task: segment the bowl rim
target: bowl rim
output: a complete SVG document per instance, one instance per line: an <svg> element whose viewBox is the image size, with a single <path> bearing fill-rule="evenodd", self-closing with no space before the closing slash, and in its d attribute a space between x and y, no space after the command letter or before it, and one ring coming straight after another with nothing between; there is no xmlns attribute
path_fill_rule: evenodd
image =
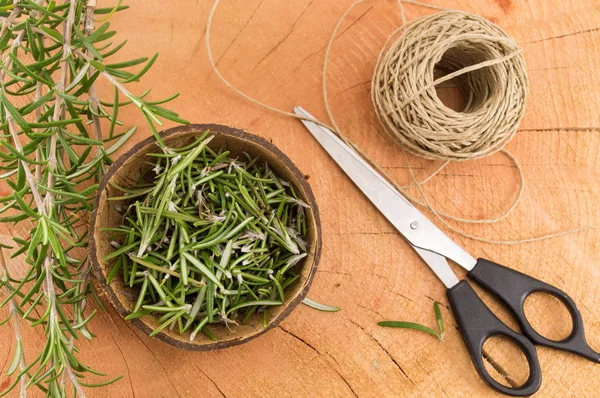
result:
<svg viewBox="0 0 600 398"><path fill-rule="evenodd" d="M190 124L172 127L158 133L163 139L176 134L210 130L227 136L231 136L255 143L276 155L285 165L308 196L316 227L315 233L316 245L313 264L301 290L293 299L283 305L283 310L267 327L247 336L224 341L216 341L205 344L199 344L175 339L164 333L158 333L155 337L164 342L179 349L194 351L210 351L239 345L254 339L275 328L304 300L313 281L320 259L322 247L322 241L319 211L315 197L305 177L289 157L270 141L262 137L249 133L244 130L218 124ZM155 136L150 136L136 144L120 156L110 167L100 181L94 203L94 207L90 218L88 254L95 282L106 296L124 322L130 322L147 336L154 330L139 319L127 320L123 319L130 313L117 297L112 285L106 283L106 278L97 257L97 251L96 238L94 233L97 217L97 211L102 194L111 179L119 168L131 157L143 148L156 142Z"/></svg>

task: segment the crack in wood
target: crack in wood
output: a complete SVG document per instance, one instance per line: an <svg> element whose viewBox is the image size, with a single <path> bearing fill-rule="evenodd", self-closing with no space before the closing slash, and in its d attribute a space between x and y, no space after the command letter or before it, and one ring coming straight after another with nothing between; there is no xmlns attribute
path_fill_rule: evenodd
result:
<svg viewBox="0 0 600 398"><path fill-rule="evenodd" d="M560 35L547 38L544 38L532 41L526 42L523 44L530 44L542 42L547 41L554 40L576 35L595 32L600 30L600 28L590 28L592 29L588 29L584 30Z"/></svg>
<svg viewBox="0 0 600 398"><path fill-rule="evenodd" d="M217 60L214 65L218 67L220 62L227 53L231 47L238 38L242 32L247 26L253 18L258 10L264 2L264 0L259 3L259 4L255 9L248 19L238 32L234 38L229 44L221 56ZM187 64L186 67L190 64L193 58L199 50L203 41L203 39L206 33L206 26L200 39L197 43ZM204 84L209 79L213 72L212 68L204 80Z"/></svg>
<svg viewBox="0 0 600 398"><path fill-rule="evenodd" d="M433 302L436 302L442 306L449 310L451 310L451 308L447 305L432 297L428 295L423 295L427 298Z"/></svg>
<svg viewBox="0 0 600 398"><path fill-rule="evenodd" d="M338 271L330 270L325 270L317 269L317 273L324 273L337 274L347 276L353 276L352 274Z"/></svg>
<svg viewBox="0 0 600 398"><path fill-rule="evenodd" d="M286 333L303 343L303 344L307 346L314 351L317 355L321 355L321 353L313 346L305 340L300 337L297 335L286 329L280 325L278 327Z"/></svg>
<svg viewBox="0 0 600 398"><path fill-rule="evenodd" d="M338 271L328 270L317 270L318 273L326 273L342 275L347 276L354 276L351 274ZM374 273L371 273L367 275L369 275L377 277L381 279L386 279L390 276L385 275L382 275Z"/></svg>
<svg viewBox="0 0 600 398"><path fill-rule="evenodd" d="M332 367L333 370L339 375L349 388L356 398L358 395L350 384L341 373L337 371L338 370ZM334 361L337 365L341 367L341 366L337 360L331 354L327 352L325 352L326 355Z"/></svg>
<svg viewBox="0 0 600 398"><path fill-rule="evenodd" d="M150 353L156 360L163 370L165 375L169 381L169 382L177 394L178 397L182 397L168 373L166 368L162 362L151 349L142 339L131 325L129 321L126 321L120 318L118 314L112 305L108 307L111 311L106 311L107 318L116 330L120 333L119 329L113 320L112 315L118 316L120 321L125 324L127 328L135 338L141 342L142 344ZM121 349L117 345L117 348Z"/></svg>
<svg viewBox="0 0 600 398"><path fill-rule="evenodd" d="M348 321L356 326L360 329L366 334L381 348L387 356L394 364L398 369L410 382L412 384L416 387L418 386L414 382L408 375L401 366L394 358L390 353L376 338L363 327L352 320L348 318Z"/></svg>
<svg viewBox="0 0 600 398"><path fill-rule="evenodd" d="M310 2L304 9L298 17L292 24L290 29L288 33L258 62L252 70L253 73L270 55L276 51L278 47L286 41L293 32L295 27L302 17L306 12L313 2L315 0L311 0Z"/></svg>
<svg viewBox="0 0 600 398"><path fill-rule="evenodd" d="M387 166L379 166L383 169L397 169L408 170L408 166L402 165L389 165ZM413 170L423 170L427 167L423 166L412 166L412 164L410 168Z"/></svg>
<svg viewBox="0 0 600 398"><path fill-rule="evenodd" d="M206 32L206 27L205 27L201 36L194 47L187 63L184 67L183 69L184 69L188 66L189 66L193 59L197 54L200 50L204 41L204 39Z"/></svg>
<svg viewBox="0 0 600 398"><path fill-rule="evenodd" d="M332 97L335 98L340 95L345 93L346 92L351 90L360 86L363 86L371 83L371 80L366 81L356 84L351 86L337 93Z"/></svg>
<svg viewBox="0 0 600 398"><path fill-rule="evenodd" d="M171 385L179 397L181 397L181 395L177 389L172 379L170 378L169 373L166 368L162 362L150 348L137 333L133 330L128 321L124 321L128 328L132 333L146 348L152 355L156 360L158 363L162 368L166 377L169 381Z"/></svg>
<svg viewBox="0 0 600 398"><path fill-rule="evenodd" d="M333 369L335 373L339 375L340 377L350 390L354 396L358 398L358 395L350 384L342 374L336 369L332 367L330 368Z"/></svg>
<svg viewBox="0 0 600 398"><path fill-rule="evenodd" d="M292 70L292 74L296 72L304 63L306 61L315 55L319 54L321 52L327 48L327 45L324 46L313 52L304 57L296 67L296 68Z"/></svg>
<svg viewBox="0 0 600 398"><path fill-rule="evenodd" d="M577 126L575 127L560 127L540 128L524 129L520 129L516 132L593 132L600 131L600 127L594 126L588 126L590 127L582 126Z"/></svg>
<svg viewBox="0 0 600 398"><path fill-rule="evenodd" d="M323 46L317 50L311 53L302 59L298 65L292 71L292 73L295 73L304 63L304 62L323 51L328 47L328 43ZM362 14L349 26L341 32L338 35L334 40L338 39L369 12L375 6L371 6L367 11Z"/></svg>
<svg viewBox="0 0 600 398"><path fill-rule="evenodd" d="M408 297L402 294L392 290L390 292L412 303L414 303L414 301Z"/></svg>
<svg viewBox="0 0 600 398"><path fill-rule="evenodd" d="M195 367L208 379L219 392L222 396L223 397L227 398L227 395L223 392L215 381L206 373L198 366L196 365Z"/></svg>
<svg viewBox="0 0 600 398"><path fill-rule="evenodd" d="M376 314L380 317L383 319L387 318L384 316L379 312L369 307L363 305L359 303L356 303L357 306L361 308L365 309L368 311L370 311Z"/></svg>
<svg viewBox="0 0 600 398"><path fill-rule="evenodd" d="M490 364L494 370L498 373L514 388L519 387L519 383L516 383L512 377L508 373L500 364L493 359L491 355L487 353L483 348L482 351L482 356L484 360ZM457 332L461 333L460 328L456 325L452 325Z"/></svg>
<svg viewBox="0 0 600 398"><path fill-rule="evenodd" d="M521 385L515 381L502 366L491 357L492 356L482 349L482 356L485 361L489 363L496 372L502 376L511 387L516 388Z"/></svg>
<svg viewBox="0 0 600 398"><path fill-rule="evenodd" d="M305 340L299 336L279 325L278 328L285 332L287 334L293 337L307 346L312 350L319 356L322 357L323 355L320 351ZM346 378L336 369L332 366L329 366L335 373L339 375L342 380L348 387L354 396L358 397L355 391ZM338 361L330 354L327 351L325 354L329 357L333 359L335 363L339 365Z"/></svg>
<svg viewBox="0 0 600 398"><path fill-rule="evenodd" d="M124 354L113 335L111 333L110 335L114 342L118 350L119 350L124 361L127 369L127 373L129 382L131 388L132 396L135 398L135 390L133 385L133 381L132 381L130 368L127 360Z"/></svg>
<svg viewBox="0 0 600 398"><path fill-rule="evenodd" d="M373 232L365 232L361 231L359 232L340 232L334 233L331 235L338 236L342 236L363 235L399 235L400 233L396 231L385 231L377 232L379 231Z"/></svg>
<svg viewBox="0 0 600 398"><path fill-rule="evenodd" d="M337 40L338 39L355 25L368 13L375 7L373 6L371 6L345 29L341 32L338 35L335 39Z"/></svg>
<svg viewBox="0 0 600 398"><path fill-rule="evenodd" d="M419 360L415 358L415 361L419 367L421 367L426 374L431 377L433 375L432 374L427 367L423 366ZM439 386L440 390L447 396L448 396L448 394L440 383L434 377L434 381L437 386Z"/></svg>
<svg viewBox="0 0 600 398"><path fill-rule="evenodd" d="M326 355L330 358L339 366L341 366L340 364L335 357L332 356L329 352L325 352Z"/></svg>
<svg viewBox="0 0 600 398"><path fill-rule="evenodd" d="M253 18L258 10L262 5L264 2L264 0L262 0L254 10L248 19L238 32L231 42L229 44L223 53L215 63L216 66L218 66L220 62L227 53L231 47L239 37L243 31L247 26Z"/></svg>

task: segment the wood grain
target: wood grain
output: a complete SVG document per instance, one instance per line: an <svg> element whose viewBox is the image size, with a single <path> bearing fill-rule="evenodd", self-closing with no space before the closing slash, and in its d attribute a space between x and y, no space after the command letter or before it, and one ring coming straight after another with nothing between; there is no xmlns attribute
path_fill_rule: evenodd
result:
<svg viewBox="0 0 600 398"><path fill-rule="evenodd" d="M219 123L244 129L272 140L307 175L320 207L323 231L323 254L309 297L344 308L340 313L321 313L300 305L278 328L242 346L214 352L183 352L141 334L119 318L113 308L97 316L92 326L96 340L78 343L83 361L113 376L125 375L119 383L100 390L89 390L89 397L342 397L497 396L477 377L448 308L442 308L448 331L443 344L425 334L377 327L377 320L408 320L434 325L432 300L447 304L443 286L310 137L299 122L264 111L236 96L218 81L209 67L204 46L206 19L212 2L208 0L129 1L130 9L113 17L120 38L129 38L127 59L161 52L154 69L135 90L152 87L155 97L182 92L172 107L195 123ZM458 225L468 232L495 239L527 237L588 224L594 228L575 235L517 246L488 245L450 234L471 253L495 260L544 280L568 292L581 308L591 346L600 351L600 235L598 231L600 186L600 95L600 6L596 0L495 0L431 0L433 4L477 13L500 25L522 45L530 77L530 100L520 131L508 147L522 163L528 184L523 199L512 216L495 225ZM337 19L354 0L313 1L223 0L215 16L212 47L221 72L235 85L257 99L285 110L300 104L318 117L325 117L321 89L321 72L325 47ZM394 1L373 0L361 5L350 15L334 45L329 77L330 97L337 120L348 135L400 182L409 182L401 151L381 134L370 100L369 85L376 57L386 37L401 21ZM425 188L438 208L464 216L492 216L500 214L516 193L517 171L499 154L482 160L453 164ZM538 350L545 380L538 396L596 396L600 388L600 366L563 352L542 348ZM487 353L500 377L513 377L512 356L496 345ZM10 361L13 340L11 327L0 328L0 365L3 375ZM28 357L40 346L40 329L25 328ZM424 175L437 164L412 157L418 175ZM23 228L2 228L0 240L7 243L11 236L24 234ZM406 4L409 20L433 11ZM127 125L144 122L133 110L123 115ZM511 321L496 302L484 294L485 301L507 321ZM552 328L554 314L540 309L540 319ZM113 91L106 85L99 91L109 99ZM151 135L144 127L134 141ZM16 271L25 265L15 260L9 264ZM0 387L8 381L0 375Z"/></svg>

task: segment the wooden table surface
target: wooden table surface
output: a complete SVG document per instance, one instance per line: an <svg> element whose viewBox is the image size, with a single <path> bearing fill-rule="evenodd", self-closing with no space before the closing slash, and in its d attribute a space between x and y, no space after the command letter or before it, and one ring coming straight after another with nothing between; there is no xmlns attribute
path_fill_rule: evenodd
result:
<svg viewBox="0 0 600 398"><path fill-rule="evenodd" d="M131 8L114 16L113 23L121 38L129 38L126 59L160 52L160 59L136 90L152 87L156 97L181 91L182 95L170 106L190 121L231 125L273 140L309 178L321 211L324 251L309 297L344 308L340 313L323 313L301 305L277 328L245 345L209 353L181 352L134 329L111 309L96 316L91 328L98 337L90 343L78 342L84 362L113 376L124 375L124 379L109 387L87 391L94 397L369 397L498 396L479 379L470 361L448 306L444 288L387 221L377 212L310 137L298 121L265 111L238 97L217 80L208 63L203 39L211 0L128 1ZM468 232L492 239L518 239L581 226L592 226L587 231L558 238L513 246L486 244L448 233L475 256L485 256L544 280L568 292L580 307L591 346L600 351L600 232L595 228L600 220L599 194L600 164L600 5L597 0L477 0L434 0L437 5L478 13L503 27L523 48L530 80L530 98L520 131L507 147L522 164L527 183L523 198L512 216L494 225L456 225ZM334 25L353 0L222 0L215 17L211 45L220 70L233 84L258 99L286 111L300 104L325 121L321 74L325 48ZM395 0L372 0L358 6L348 17L334 46L329 73L330 101L342 129L399 182L410 182L400 148L383 137L370 101L370 81L376 57L386 37L401 23ZM425 188L433 203L441 209L464 217L499 216L517 192L518 176L510 161L498 154L482 160L452 164ZM538 349L544 380L538 396L597 396L600 389L600 366L566 353L542 348ZM489 370L501 379L522 380L525 371L514 353L498 343L487 347ZM441 343L428 334L376 326L380 320L409 320L434 326L433 300L440 301L448 332ZM553 337L565 332L568 316L541 306L549 300L535 300L531 305L535 322ZM7 368L14 344L10 326L0 328L0 384L5 385ZM437 166L436 162L410 158L420 177ZM26 328L25 338L29 346L38 347L41 330ZM433 11L406 4L409 20ZM24 231L20 229L3 227L0 238L4 242ZM144 123L131 108L124 116L127 124ZM505 320L510 320L495 301L485 294L484 299ZM129 145L151 134L145 126ZM14 269L24 266L16 260L9 265ZM99 6L115 2L99 0Z"/></svg>

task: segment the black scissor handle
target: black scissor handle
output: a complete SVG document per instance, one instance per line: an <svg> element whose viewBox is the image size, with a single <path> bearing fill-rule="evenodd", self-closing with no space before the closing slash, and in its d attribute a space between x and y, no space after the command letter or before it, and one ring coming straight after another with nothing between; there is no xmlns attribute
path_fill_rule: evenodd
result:
<svg viewBox="0 0 600 398"><path fill-rule="evenodd" d="M491 387L501 393L514 396L528 396L534 394L540 387L542 380L541 372L536 349L532 342L526 337L512 330L493 314L468 283L464 280L446 291L451 307L465 343L472 359L474 365L481 378ZM516 343L524 354L529 364L529 376L526 382L518 387L508 387L499 383L490 376L484 365L483 358L483 346L486 340L494 336L504 336Z"/></svg>
<svg viewBox="0 0 600 398"><path fill-rule="evenodd" d="M483 286L497 297L513 312L521 327L523 333L534 343L574 353L595 362L600 362L600 354L596 352L588 345L585 336L582 317L574 301L564 292L557 288L546 283L514 270L484 259L478 259L476 266L468 273L469 277ZM539 334L530 324L525 314L524 303L527 297L534 292L541 292L550 294L560 299L570 312L573 323L572 331L569 336L562 340L556 341L548 339Z"/></svg>

